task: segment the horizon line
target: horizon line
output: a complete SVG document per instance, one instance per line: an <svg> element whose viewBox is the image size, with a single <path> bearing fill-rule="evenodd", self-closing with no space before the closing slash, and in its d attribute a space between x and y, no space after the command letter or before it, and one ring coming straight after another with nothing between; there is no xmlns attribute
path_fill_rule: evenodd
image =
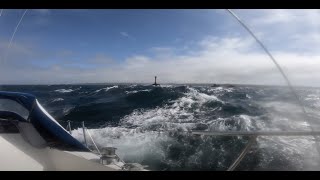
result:
<svg viewBox="0 0 320 180"><path fill-rule="evenodd" d="M3 86L21 86L40 85L38 86L45 85L88 85L100 85L107 84L105 85L124 84L137 84L137 85L141 84L145 85L148 84L152 85L152 83L148 83L126 82L103 82L97 83L99 82L93 83L88 83L90 82L86 83L50 83L46 84L42 83L35 84L37 83L19 84L0 84L0 89L2 85ZM245 86L271 86L286 87L290 87L287 85L265 84L258 84L232 83L207 83L202 82L194 83L174 83L170 82L172 83L163 83L159 85L216 85L226 85ZM320 86L301 85L293 85L293 87L303 87L316 88L320 88Z"/></svg>

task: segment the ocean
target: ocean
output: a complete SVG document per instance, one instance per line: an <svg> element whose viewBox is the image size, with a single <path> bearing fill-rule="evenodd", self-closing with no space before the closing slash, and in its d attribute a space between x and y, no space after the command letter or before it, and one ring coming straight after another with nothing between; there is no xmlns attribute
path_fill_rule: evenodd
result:
<svg viewBox="0 0 320 180"><path fill-rule="evenodd" d="M238 156L248 141L248 137L231 137L194 135L189 132L193 130L230 131L278 131L299 130L310 131L309 125L306 121L306 116L301 109L293 95L287 87L275 86L223 85L164 85L157 87L149 85L127 84L102 84L98 85L6 85L0 86L0 91L12 91L30 93L36 96L43 106L63 127L67 127L67 121L71 121L72 135L84 144L81 124L82 120L99 148L109 146L117 147L116 153L126 162L136 162L149 167L147 169L160 171L191 170L226 170ZM315 140L311 137L258 137L251 149L236 169L237 170L320 170L320 159L315 147ZM319 130L320 108L320 88L300 87L297 90L315 130ZM89 145L93 143L88 139Z"/></svg>

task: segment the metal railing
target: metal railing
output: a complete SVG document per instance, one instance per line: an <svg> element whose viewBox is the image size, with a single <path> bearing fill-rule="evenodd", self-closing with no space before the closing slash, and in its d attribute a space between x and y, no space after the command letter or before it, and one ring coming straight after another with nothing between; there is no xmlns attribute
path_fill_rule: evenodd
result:
<svg viewBox="0 0 320 180"><path fill-rule="evenodd" d="M80 128L81 126L83 133L84 143L87 148L89 148L87 140L87 138L86 134L88 134L88 136L89 136L99 155L101 155L101 153L99 149L96 144L87 128L86 129L85 124L83 120L82 122L78 122L76 123L81 123L81 124ZM71 122L75 122L70 120L65 121L63 120L59 120L59 121L67 123L66 130L70 133L68 134L72 135ZM93 152L92 149L91 151Z"/></svg>
<svg viewBox="0 0 320 180"><path fill-rule="evenodd" d="M246 155L258 136L314 136L320 136L320 131L228 131L201 131L196 130L192 131L185 131L181 133L186 133L194 135L215 136L248 136L249 140L245 147L241 152L239 155L233 162L227 170L228 171L233 171L240 163ZM86 134L87 132L89 136L99 155L101 155L100 151L92 138L90 133L86 127L85 126L84 121L82 121L81 124L83 131L84 142L87 148L88 146ZM66 129L70 132L68 133L72 134L71 127L71 122L73 122L69 120L67 121L63 121L68 123ZM118 158L122 161L119 157Z"/></svg>

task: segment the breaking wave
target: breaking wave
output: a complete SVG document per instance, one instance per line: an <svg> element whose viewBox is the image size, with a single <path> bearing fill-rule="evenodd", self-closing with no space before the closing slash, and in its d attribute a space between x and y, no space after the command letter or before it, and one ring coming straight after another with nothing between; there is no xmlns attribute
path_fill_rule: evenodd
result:
<svg viewBox="0 0 320 180"><path fill-rule="evenodd" d="M69 89L58 89L56 90L55 91L55 92L64 93L69 93L75 90Z"/></svg>
<svg viewBox="0 0 320 180"><path fill-rule="evenodd" d="M118 88L117 84L116 86L108 87L96 90L95 93L97 93L104 90L106 92L110 90L111 89Z"/></svg>
<svg viewBox="0 0 320 180"><path fill-rule="evenodd" d="M54 99L50 102L56 102L65 100L62 98L55 98L57 99Z"/></svg>
<svg viewBox="0 0 320 180"><path fill-rule="evenodd" d="M167 103L151 108L139 108L134 110L129 114L122 117L116 126L109 126L101 128L92 128L90 131L99 147L108 146L113 146L118 148L118 153L125 161L132 162L138 162L147 165L153 170L223 170L227 169L248 141L246 137L218 137L196 136L189 134L190 130L231 131L281 130L300 129L307 129L307 124L303 121L298 122L298 118L294 119L294 123L290 123L290 119L281 117L282 113L297 107L289 103L282 103L281 105L276 102L265 103L261 108L241 106L232 101L224 100L227 94L236 91L232 88L225 89L221 88L206 89L186 87L186 92L183 92L181 97L173 100L168 100ZM242 170L308 170L318 168L318 164L312 161L313 158L319 158L315 150L312 138L308 137L291 138L291 137L271 137L266 138L258 138L252 151L237 169ZM72 134L81 141L83 141L82 129L75 129ZM244 96L237 97L243 100L250 101L254 94L250 95L244 92ZM282 108L274 110L273 107L280 107ZM257 101L256 106L261 107ZM208 94L204 92L213 92ZM277 110L279 114L275 113Z"/></svg>

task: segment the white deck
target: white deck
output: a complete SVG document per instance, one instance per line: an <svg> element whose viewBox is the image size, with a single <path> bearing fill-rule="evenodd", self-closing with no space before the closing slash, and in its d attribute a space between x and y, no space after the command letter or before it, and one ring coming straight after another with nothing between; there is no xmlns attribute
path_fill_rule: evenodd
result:
<svg viewBox="0 0 320 180"><path fill-rule="evenodd" d="M0 134L0 171L16 171L20 170L27 171L41 171L45 170L54 171L107 171L114 171L121 170L121 168L114 166L106 166L99 163L99 156L89 152L75 152L61 151L56 149L52 149L47 147L43 148L36 148L28 143L23 138L20 134Z"/></svg>

